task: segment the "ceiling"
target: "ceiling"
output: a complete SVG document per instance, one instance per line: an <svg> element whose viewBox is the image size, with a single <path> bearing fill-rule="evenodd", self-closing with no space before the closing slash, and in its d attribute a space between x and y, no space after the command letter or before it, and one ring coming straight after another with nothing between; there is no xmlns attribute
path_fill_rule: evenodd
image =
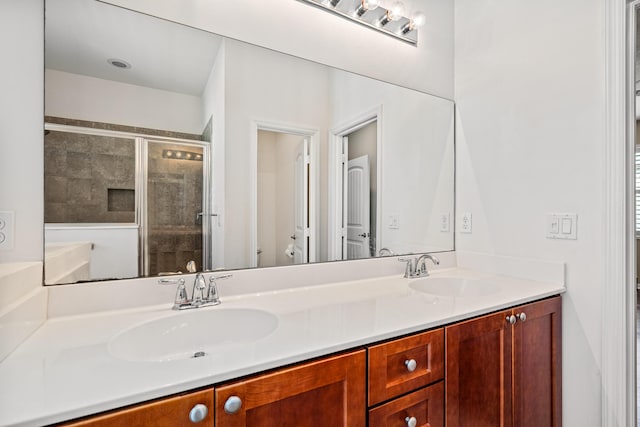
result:
<svg viewBox="0 0 640 427"><path fill-rule="evenodd" d="M45 26L45 64L46 68L174 92L198 96L203 92L222 40L220 36L92 0L47 0ZM120 69L108 63L108 59L119 59L131 64L131 69Z"/></svg>

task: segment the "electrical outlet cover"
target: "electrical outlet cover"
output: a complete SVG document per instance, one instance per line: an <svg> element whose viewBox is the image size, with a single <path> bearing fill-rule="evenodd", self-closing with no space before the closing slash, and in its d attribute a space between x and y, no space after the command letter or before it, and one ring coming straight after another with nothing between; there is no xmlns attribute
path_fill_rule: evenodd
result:
<svg viewBox="0 0 640 427"><path fill-rule="evenodd" d="M472 214L470 213L463 213L461 219L461 224L460 231L463 233L471 233L472 231Z"/></svg>
<svg viewBox="0 0 640 427"><path fill-rule="evenodd" d="M0 211L0 222L2 226L0 230L1 235L0 238L0 250L13 250L14 232L14 211Z"/></svg>

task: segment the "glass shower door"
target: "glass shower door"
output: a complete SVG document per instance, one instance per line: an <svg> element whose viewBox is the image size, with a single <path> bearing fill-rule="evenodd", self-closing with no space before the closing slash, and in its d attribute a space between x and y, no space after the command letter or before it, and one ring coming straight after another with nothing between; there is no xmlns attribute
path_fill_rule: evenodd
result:
<svg viewBox="0 0 640 427"><path fill-rule="evenodd" d="M207 200L204 182L208 153L204 144L179 143L147 140L146 150L145 205L143 222L145 231L143 236L145 252L143 263L145 275L159 275L186 272L185 266L189 261L195 260L198 272L208 268L205 258L207 252L203 247L203 234L207 237L211 219L203 213L203 207Z"/></svg>

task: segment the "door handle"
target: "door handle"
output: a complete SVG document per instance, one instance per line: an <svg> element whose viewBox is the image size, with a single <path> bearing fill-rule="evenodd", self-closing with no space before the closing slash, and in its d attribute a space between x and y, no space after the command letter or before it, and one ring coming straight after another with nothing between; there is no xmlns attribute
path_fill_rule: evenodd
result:
<svg viewBox="0 0 640 427"><path fill-rule="evenodd" d="M364 233L357 235L364 238L368 238L370 235L370 233L366 232Z"/></svg>

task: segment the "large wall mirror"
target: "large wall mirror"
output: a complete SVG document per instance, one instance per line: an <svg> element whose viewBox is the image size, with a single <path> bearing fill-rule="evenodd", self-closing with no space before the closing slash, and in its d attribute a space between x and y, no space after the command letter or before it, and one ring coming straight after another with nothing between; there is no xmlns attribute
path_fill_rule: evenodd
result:
<svg viewBox="0 0 640 427"><path fill-rule="evenodd" d="M100 2L83 0L46 0L45 33L45 284L52 284L173 274L186 271L277 266L454 250L454 105L451 101Z"/></svg>

